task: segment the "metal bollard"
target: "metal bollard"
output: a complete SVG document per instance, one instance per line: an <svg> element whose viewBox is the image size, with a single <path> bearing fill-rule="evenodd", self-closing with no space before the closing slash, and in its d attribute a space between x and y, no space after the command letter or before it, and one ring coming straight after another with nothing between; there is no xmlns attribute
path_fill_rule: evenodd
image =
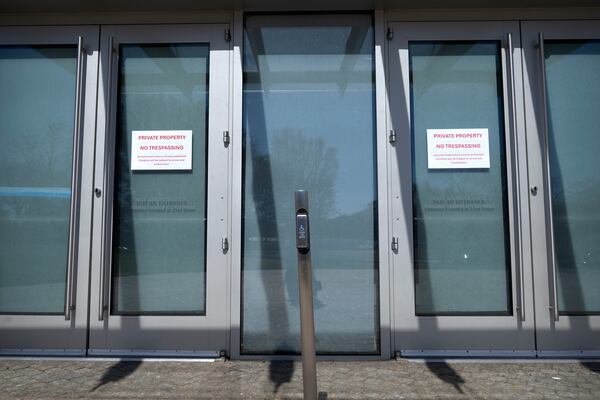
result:
<svg viewBox="0 0 600 400"><path fill-rule="evenodd" d="M315 347L314 319L313 308L312 279L312 265L310 251L309 213L308 204L308 192L303 190L296 190L295 195L296 221L296 238L300 305L301 327L301 346L303 373L303 383L304 399L309 400L317 400L316 352Z"/></svg>

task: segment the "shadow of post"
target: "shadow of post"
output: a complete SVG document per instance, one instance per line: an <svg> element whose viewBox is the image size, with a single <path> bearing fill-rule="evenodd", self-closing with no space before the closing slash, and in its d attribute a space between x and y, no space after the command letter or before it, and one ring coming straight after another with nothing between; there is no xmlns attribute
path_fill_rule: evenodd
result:
<svg viewBox="0 0 600 400"><path fill-rule="evenodd" d="M105 385L110 383L117 382L127 377L135 372L141 365L143 361L133 360L120 360L120 361L112 365L105 371L103 375L100 379L98 384L91 390L93 392Z"/></svg>
<svg viewBox="0 0 600 400"><path fill-rule="evenodd" d="M448 384L452 385L456 391L462 394L464 392L461 386L466 383L463 377L446 362L444 361L433 361L427 360L425 364L428 369L439 379Z"/></svg>
<svg viewBox="0 0 600 400"><path fill-rule="evenodd" d="M414 315L417 319L419 332L428 331L439 332L439 330L436 316L428 317L427 323L423 323L420 317L417 316L416 304L417 296L416 291L419 284L426 285L421 290L425 292L427 297L426 302L432 306L434 303L432 289L430 267L426 264L421 268L417 268L416 259L421 253L417 247L419 243L426 243L426 239L427 233L424 225L420 227L418 241L414 239L415 233L415 226L419 221L423 223L422 217L423 213L421 204L419 191L413 181L411 186L412 190L413 200L412 221L406 220L412 224L406 227L408 233L409 228L412 233L406 237L413 237L412 258L411 256L414 278L413 285L415 304ZM425 365L432 374L444 383L452 385L458 393L464 394L462 386L466 383L465 379L453 368L446 361L438 361L426 360Z"/></svg>
<svg viewBox="0 0 600 400"><path fill-rule="evenodd" d="M251 61L245 58L253 56L256 72L249 75L244 67L244 91L249 83L257 88L255 94L244 93L244 117L245 122L244 143L244 157L248 157L248 148L251 156L252 168L252 194L260 238L261 277L266 297L268 317L268 334L274 342L278 342L274 350L275 354L290 351L289 344L285 342L289 335L289 324L284 287L284 273L279 238L269 143L263 97L264 89L261 74L262 69L269 69L262 56L266 54L261 29L249 29L245 27L244 32L248 47L244 52L244 65ZM294 369L294 362L283 362L271 361L269 365L269 378L274 385L274 394L278 391L281 385L292 380ZM270 259L269 265L262 264L265 257ZM265 240L273 238L277 240Z"/></svg>
<svg viewBox="0 0 600 400"><path fill-rule="evenodd" d="M137 311L140 306L139 283L131 281L123 287L116 282L124 275L121 269L121 262L126 260L129 268L124 269L130 277L137 275L137 256L135 250L135 234L133 224L133 202L131 186L133 175L130 167L131 163L130 156L131 139L127 134L127 121L126 117L127 105L124 92L125 82L122 65L124 58L118 45L116 51L119 57L115 57L118 61L115 86L117 95L112 99L105 95L106 100L116 102L116 111L117 117L115 129L114 165L110 166L114 169L112 221L113 241L109 244L112 248L107 285L110 289L108 295L108 307L105 312L103 329L108 332L113 305L117 302L119 289L127 289L128 305ZM142 361L129 361L121 360L108 368L92 391L96 390L109 383L118 381L130 375L140 367ZM134 332L140 330L138 318L132 318L124 324L123 329L131 328ZM104 109L111 110L113 104L107 104ZM112 77L108 77L108 85L112 85Z"/></svg>
<svg viewBox="0 0 600 400"><path fill-rule="evenodd" d="M273 393L277 393L279 389L283 384L291 382L295 369L293 361L271 361L269 364L269 378L274 386Z"/></svg>
<svg viewBox="0 0 600 400"><path fill-rule="evenodd" d="M600 362L581 362L582 367L583 366L590 371L595 373L600 374Z"/></svg>

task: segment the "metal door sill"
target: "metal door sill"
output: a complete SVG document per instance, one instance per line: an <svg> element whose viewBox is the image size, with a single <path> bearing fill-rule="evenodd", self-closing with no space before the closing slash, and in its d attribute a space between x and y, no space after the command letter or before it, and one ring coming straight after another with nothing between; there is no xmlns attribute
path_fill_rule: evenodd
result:
<svg viewBox="0 0 600 400"><path fill-rule="evenodd" d="M414 358L421 358L454 359L470 358L485 359L528 359L536 357L536 351L530 350L402 350L396 353L396 359L405 358L409 359Z"/></svg>
<svg viewBox="0 0 600 400"><path fill-rule="evenodd" d="M5 357L23 358L24 357L46 357L53 358L76 357L83 357L87 354L85 349L0 349L0 357L4 358Z"/></svg>
<svg viewBox="0 0 600 400"><path fill-rule="evenodd" d="M91 357L106 358L145 360L158 359L171 359L175 360L188 359L204 360L209 361L224 360L226 355L223 351L210 351L156 350L137 350L115 349L89 349L87 355Z"/></svg>
<svg viewBox="0 0 600 400"><path fill-rule="evenodd" d="M540 358L568 359L600 359L600 350L553 350L551 351L538 351L536 355Z"/></svg>

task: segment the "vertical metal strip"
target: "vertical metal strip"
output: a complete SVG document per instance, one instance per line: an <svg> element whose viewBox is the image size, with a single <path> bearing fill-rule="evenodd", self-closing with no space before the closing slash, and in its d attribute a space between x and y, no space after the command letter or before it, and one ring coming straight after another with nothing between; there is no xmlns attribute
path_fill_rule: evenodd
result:
<svg viewBox="0 0 600 400"><path fill-rule="evenodd" d="M82 94L83 84L82 80L83 74L83 38L79 35L77 49L76 80L75 107L73 134L71 192L68 249L67 272L65 299L65 320L70 321L72 312L75 308L74 289L74 270L76 261L77 248L78 214L77 210L79 202L79 184L81 129Z"/></svg>
<svg viewBox="0 0 600 400"><path fill-rule="evenodd" d="M516 220L517 222L516 232L517 236L515 241L517 244L517 285L517 304L520 321L525 321L526 317L525 313L524 300L525 296L524 291L523 257L522 244L522 224L521 205L520 203L521 197L519 151L516 117L517 119L516 104L516 100L515 81L512 34L508 32L507 37L507 60L510 84L511 109L512 115L511 120L511 129L514 146L514 156L516 172L513 174L515 178L515 188L516 195L512 198L516 198L515 205Z"/></svg>
<svg viewBox="0 0 600 400"><path fill-rule="evenodd" d="M552 287L552 298L549 307L551 310L555 321L559 320L558 305L557 278L554 233L552 206L552 197L549 152L549 139L548 124L547 101L546 73L545 64L545 59L544 38L543 33L539 32L539 49L540 67L541 87L542 91L541 95L542 105L544 148L544 165L546 177L546 185L545 196L547 200L549 228L550 248L549 254L550 256L550 267Z"/></svg>
<svg viewBox="0 0 600 400"><path fill-rule="evenodd" d="M112 223L112 214L110 210L109 192L110 182L109 175L112 146L109 145L112 141L110 118L111 113L112 95L112 87L114 40L112 36L109 39L108 49L106 86L107 93L105 105L105 155L104 170L105 176L103 188L104 196L103 200L102 221L103 230L102 232L101 255L99 287L99 299L98 320L103 322L105 311L107 307L107 277L110 261L110 248L112 245L111 239Z"/></svg>

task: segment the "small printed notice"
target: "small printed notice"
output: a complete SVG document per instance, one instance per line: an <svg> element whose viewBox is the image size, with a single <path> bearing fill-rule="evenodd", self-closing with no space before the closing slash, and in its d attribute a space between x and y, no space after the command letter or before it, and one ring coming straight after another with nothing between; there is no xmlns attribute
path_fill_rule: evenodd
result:
<svg viewBox="0 0 600 400"><path fill-rule="evenodd" d="M170 130L168 131L132 131L131 170L192 170L192 130Z"/></svg>
<svg viewBox="0 0 600 400"><path fill-rule="evenodd" d="M461 169L490 168L490 161L488 129L427 129L428 169Z"/></svg>

